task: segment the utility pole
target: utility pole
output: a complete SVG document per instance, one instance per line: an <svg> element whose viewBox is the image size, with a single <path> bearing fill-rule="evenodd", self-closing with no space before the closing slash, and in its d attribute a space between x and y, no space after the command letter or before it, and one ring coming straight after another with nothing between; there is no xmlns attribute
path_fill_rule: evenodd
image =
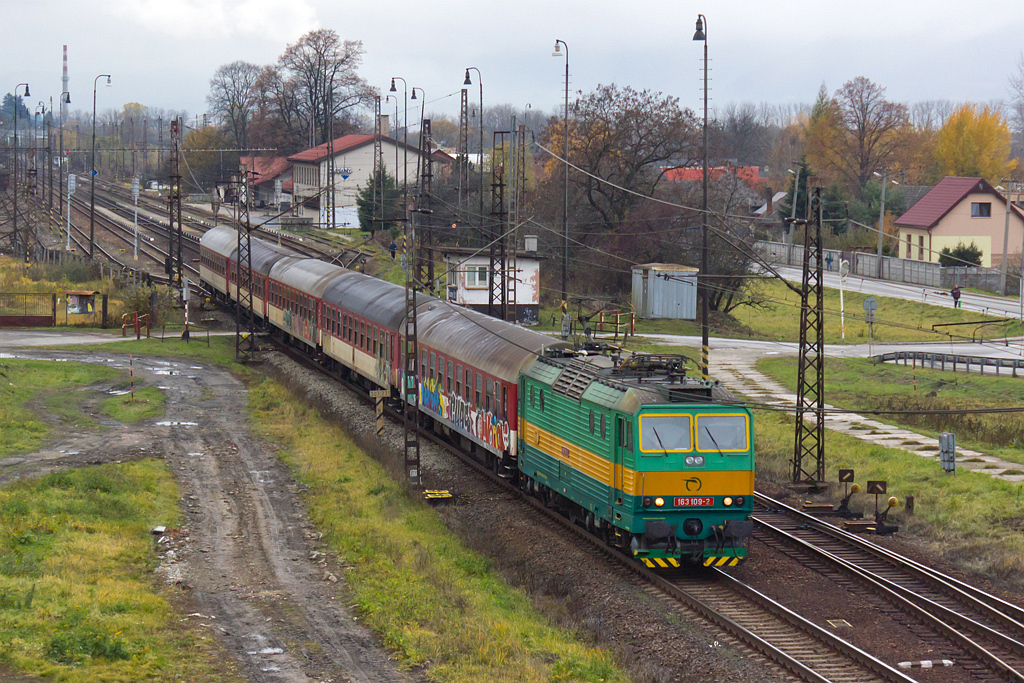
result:
<svg viewBox="0 0 1024 683"><path fill-rule="evenodd" d="M489 244L489 280L488 315L507 321L507 285L505 280L506 274L505 235L508 218L508 214L505 208L505 192L504 163L506 147L506 131L494 131L492 142L492 189L491 200L492 230L487 237Z"/></svg>
<svg viewBox="0 0 1024 683"><path fill-rule="evenodd" d="M877 253L877 278L882 280L883 270L882 254L884 232L885 198L888 181L887 180L887 168L883 168L881 196L880 202L881 204L878 230Z"/></svg>
<svg viewBox="0 0 1024 683"><path fill-rule="evenodd" d="M182 283L182 221L181 198L181 176L179 168L180 148L183 125L182 118L173 118L170 124L171 145L168 201L169 219L169 235L168 264L167 273L173 287L180 287Z"/></svg>
<svg viewBox="0 0 1024 683"><path fill-rule="evenodd" d="M236 176L231 184L237 189L235 215L237 230L237 272L235 276L237 297L236 322L236 358L240 360L252 360L257 349L256 340L255 316L253 310L251 233L253 229L250 219L248 198L249 190L249 173L243 168L239 168L240 177ZM245 329L241 323L245 317ZM228 287L230 291L231 283L229 279Z"/></svg>
<svg viewBox="0 0 1024 683"><path fill-rule="evenodd" d="M801 222L805 227L805 243L803 256L798 378L792 484L809 484L816 489L825 479L824 455L824 306L821 214L822 209L820 180L808 178L807 188L810 194L813 180L813 197L808 205L808 218Z"/></svg>
<svg viewBox="0 0 1024 683"><path fill-rule="evenodd" d="M1009 229L1011 208L1013 181L1009 179L1002 179L1006 186L1006 199L1004 233L1000 279L999 294L1005 296L1006 294L1006 288L1007 282Z"/></svg>

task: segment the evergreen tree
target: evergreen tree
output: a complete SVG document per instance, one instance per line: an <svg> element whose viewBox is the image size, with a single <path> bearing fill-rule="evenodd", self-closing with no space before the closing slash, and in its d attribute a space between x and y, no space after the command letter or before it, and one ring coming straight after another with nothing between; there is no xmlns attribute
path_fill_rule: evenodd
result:
<svg viewBox="0 0 1024 683"><path fill-rule="evenodd" d="M381 164L381 168L373 175L370 181L365 187L361 187L356 199L360 228L372 234L379 229L387 230L392 236L397 236L401 227L401 205L400 201L401 193L397 186L396 179L387 173L385 164ZM374 207L375 193L380 194L383 179L383 199L377 198L381 203L375 212ZM373 221L376 214L377 222Z"/></svg>

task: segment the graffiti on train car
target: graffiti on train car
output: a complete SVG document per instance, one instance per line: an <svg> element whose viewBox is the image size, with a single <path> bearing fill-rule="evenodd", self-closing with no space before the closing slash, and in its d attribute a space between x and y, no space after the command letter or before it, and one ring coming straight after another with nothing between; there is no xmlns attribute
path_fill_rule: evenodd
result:
<svg viewBox="0 0 1024 683"><path fill-rule="evenodd" d="M390 358L385 358L377 357L375 364L375 376L379 384L386 385L390 382L392 364Z"/></svg>
<svg viewBox="0 0 1024 683"><path fill-rule="evenodd" d="M460 395L443 391L439 380L435 378L422 380L420 387L420 401L423 408L444 418L461 430L479 439L485 444L503 451L510 450L510 428L507 420L490 411L472 409L471 405Z"/></svg>
<svg viewBox="0 0 1024 683"><path fill-rule="evenodd" d="M295 315L289 310L283 311L283 321L286 327L293 332L293 336L298 336L309 340L313 339L314 332L311 320L301 315Z"/></svg>

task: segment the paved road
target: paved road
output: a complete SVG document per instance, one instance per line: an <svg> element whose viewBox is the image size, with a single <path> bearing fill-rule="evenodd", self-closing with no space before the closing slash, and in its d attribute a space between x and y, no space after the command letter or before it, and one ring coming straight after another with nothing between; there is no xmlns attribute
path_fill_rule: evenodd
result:
<svg viewBox="0 0 1024 683"><path fill-rule="evenodd" d="M850 276L846 278L845 290L869 295L899 298L940 306L952 307L952 300L948 291L919 285L901 283L854 276ZM963 292L961 298L962 308L990 315L1021 319L1021 301L1017 299L967 292ZM776 267L777 272L787 280L799 283L802 279L801 269L790 267ZM823 273L825 287L839 289L841 282L837 271L827 272Z"/></svg>

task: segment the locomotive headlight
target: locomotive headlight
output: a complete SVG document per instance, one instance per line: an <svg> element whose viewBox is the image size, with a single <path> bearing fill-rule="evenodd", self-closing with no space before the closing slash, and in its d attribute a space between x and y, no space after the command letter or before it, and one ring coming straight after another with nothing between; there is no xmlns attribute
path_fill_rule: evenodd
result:
<svg viewBox="0 0 1024 683"><path fill-rule="evenodd" d="M684 461L687 466L703 466L705 461L704 456L698 455L685 456Z"/></svg>
<svg viewBox="0 0 1024 683"><path fill-rule="evenodd" d="M645 507L650 507L653 503L653 499L650 497L646 496L642 498L642 506Z"/></svg>
<svg viewBox="0 0 1024 683"><path fill-rule="evenodd" d="M723 500L723 504L728 507L732 505L733 504L733 500L731 496L726 496Z"/></svg>
<svg viewBox="0 0 1024 683"><path fill-rule="evenodd" d="M665 503L665 502L664 498L660 497L656 497L654 503L656 507L663 507Z"/></svg>
<svg viewBox="0 0 1024 683"><path fill-rule="evenodd" d="M735 499L735 504L738 506L743 506L745 502L745 498L742 496L737 496Z"/></svg>

